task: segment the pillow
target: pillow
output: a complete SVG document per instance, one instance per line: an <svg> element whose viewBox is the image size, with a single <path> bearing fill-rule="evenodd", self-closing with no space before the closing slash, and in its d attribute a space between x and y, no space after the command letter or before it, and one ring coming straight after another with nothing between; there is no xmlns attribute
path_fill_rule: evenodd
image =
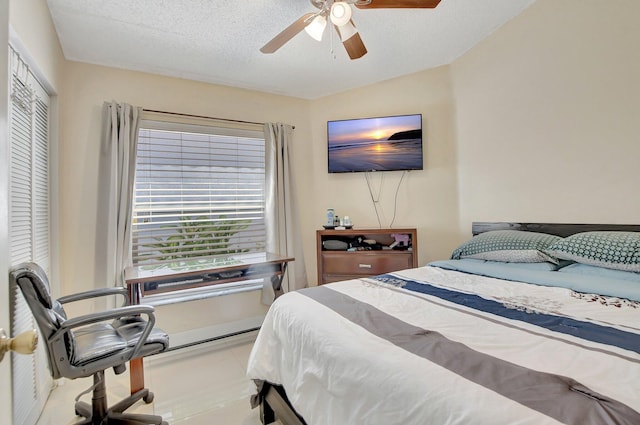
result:
<svg viewBox="0 0 640 425"><path fill-rule="evenodd" d="M560 272L586 276L595 276L610 279L622 280L634 282L640 284L640 273L605 268L578 263L574 263L558 270Z"/></svg>
<svg viewBox="0 0 640 425"><path fill-rule="evenodd" d="M490 267L498 267L506 270L521 269L529 271L557 271L561 267L567 264L569 262L564 262L560 265L549 262L540 262L536 263L530 262L507 262L501 261L479 260L468 258L458 260L456 261L465 262L473 262L479 264L483 264Z"/></svg>
<svg viewBox="0 0 640 425"><path fill-rule="evenodd" d="M595 231L578 233L558 241L544 250L548 254L560 259L570 260L585 264L619 270L627 271L640 272L640 232L606 231Z"/></svg>
<svg viewBox="0 0 640 425"><path fill-rule="evenodd" d="M493 261L527 263L551 262L558 263L557 259L541 250L550 246L555 242L563 239L557 236L542 233L513 230L499 230L482 233L476 236L459 246L452 254L451 259L473 258Z"/></svg>

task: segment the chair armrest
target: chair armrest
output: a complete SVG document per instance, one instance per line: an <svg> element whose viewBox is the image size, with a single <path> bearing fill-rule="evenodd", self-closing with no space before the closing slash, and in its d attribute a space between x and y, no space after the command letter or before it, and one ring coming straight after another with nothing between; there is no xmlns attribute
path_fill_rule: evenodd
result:
<svg viewBox="0 0 640 425"><path fill-rule="evenodd" d="M142 314L152 317L155 323L154 311L154 307L147 305L130 305L99 312L92 313L68 319L62 322L59 329L64 331L94 323L102 322L107 320Z"/></svg>
<svg viewBox="0 0 640 425"><path fill-rule="evenodd" d="M113 287L111 288L103 288L82 292L61 297L58 300L61 304L94 298L113 295L120 295L124 296L126 304L129 304L129 300L128 291L123 287Z"/></svg>
<svg viewBox="0 0 640 425"><path fill-rule="evenodd" d="M149 305L129 305L105 311L88 314L69 319L62 322L59 329L51 336L52 339L75 328L112 319L116 319L129 316L142 315L147 315L144 331L141 333L137 342L127 361L136 358L152 330L155 324L154 307Z"/></svg>

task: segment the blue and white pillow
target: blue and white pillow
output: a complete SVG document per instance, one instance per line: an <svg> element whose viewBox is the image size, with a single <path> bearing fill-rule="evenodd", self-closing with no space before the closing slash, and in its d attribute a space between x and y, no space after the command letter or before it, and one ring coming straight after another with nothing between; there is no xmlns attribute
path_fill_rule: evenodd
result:
<svg viewBox="0 0 640 425"><path fill-rule="evenodd" d="M544 250L544 252L556 258L573 261L584 264L625 271L640 272L640 232L606 231L594 231L575 234L560 240Z"/></svg>
<svg viewBox="0 0 640 425"><path fill-rule="evenodd" d="M558 236L542 233L513 230L498 230L483 233L476 236L461 245L453 251L451 259L459 259L468 258L504 262L527 263L549 262L557 264L557 259L543 251L562 238Z"/></svg>

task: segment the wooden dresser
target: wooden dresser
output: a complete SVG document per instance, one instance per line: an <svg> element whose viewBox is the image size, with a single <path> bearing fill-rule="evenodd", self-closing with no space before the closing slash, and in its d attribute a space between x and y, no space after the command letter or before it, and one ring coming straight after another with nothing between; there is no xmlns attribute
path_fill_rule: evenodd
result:
<svg viewBox="0 0 640 425"><path fill-rule="evenodd" d="M398 228L396 229L359 229L337 230L320 230L316 231L318 284L325 284L333 282L367 276L371 276L418 266L417 233L416 228ZM359 237L368 240L374 240L385 249L379 250L360 250L354 251L325 249L323 243L327 241L340 241L349 242L357 239ZM394 241L392 234L408 235L411 242L411 249L405 250L387 249Z"/></svg>

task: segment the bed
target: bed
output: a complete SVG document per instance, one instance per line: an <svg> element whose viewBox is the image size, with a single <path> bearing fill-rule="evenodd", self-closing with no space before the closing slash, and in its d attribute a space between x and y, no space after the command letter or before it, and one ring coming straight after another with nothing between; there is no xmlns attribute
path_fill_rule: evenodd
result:
<svg viewBox="0 0 640 425"><path fill-rule="evenodd" d="M277 417L283 424L335 425L340 424L436 424L536 424L640 424L640 225L583 225L520 223L473 223L473 237L454 250L450 260L437 261L425 266L363 279L344 281L288 293L278 298L270 308L248 359L248 377L257 383L252 405L260 407L262 423L270 423Z"/></svg>

